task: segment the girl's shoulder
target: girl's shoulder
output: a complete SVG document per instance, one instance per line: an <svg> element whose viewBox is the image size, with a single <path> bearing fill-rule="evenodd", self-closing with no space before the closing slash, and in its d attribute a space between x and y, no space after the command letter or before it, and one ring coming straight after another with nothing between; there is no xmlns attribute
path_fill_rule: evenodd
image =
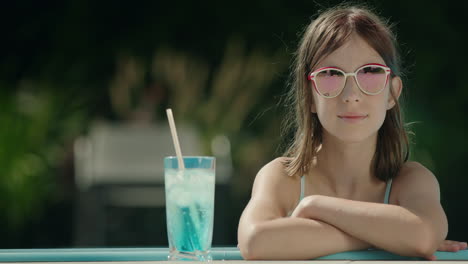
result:
<svg viewBox="0 0 468 264"><path fill-rule="evenodd" d="M423 165L418 162L413 161L405 162L397 175L393 180L392 187L392 193L397 197L397 201L401 197L409 195L416 192L420 190L433 190L438 193L434 194L438 196L439 186L436 176L428 169Z"/></svg>
<svg viewBox="0 0 468 264"><path fill-rule="evenodd" d="M287 157L278 157L269 162L260 169L259 173L266 173L272 177L277 178L283 180L285 179L285 176L289 176L287 172L287 167L289 163L292 159Z"/></svg>
<svg viewBox="0 0 468 264"><path fill-rule="evenodd" d="M275 199L281 206L283 210L288 210L297 204L300 194L300 178L296 176L290 176L287 171L287 165L291 158L283 157L278 157L263 166L257 174L254 183L252 196L257 196L269 199Z"/></svg>
<svg viewBox="0 0 468 264"><path fill-rule="evenodd" d="M403 164L403 165L399 172L395 178L395 181L400 182L404 182L410 180L417 181L435 179L435 177L433 173L427 168L425 166L418 162L412 161L408 161Z"/></svg>
<svg viewBox="0 0 468 264"><path fill-rule="evenodd" d="M279 184L292 183L297 181L297 177L291 176L288 174L287 169L288 164L292 159L285 157L279 157L269 162L261 168L256 177L256 179L262 180L270 182L274 184Z"/></svg>

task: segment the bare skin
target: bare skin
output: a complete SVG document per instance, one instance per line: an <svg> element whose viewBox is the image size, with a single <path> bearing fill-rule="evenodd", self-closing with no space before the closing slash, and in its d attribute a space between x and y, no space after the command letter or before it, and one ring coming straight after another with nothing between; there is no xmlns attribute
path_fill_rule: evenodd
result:
<svg viewBox="0 0 468 264"><path fill-rule="evenodd" d="M245 259L264 259L259 256L249 256L242 244L247 240L243 237L247 235L249 227L263 225L268 229L276 231L274 235L267 238L265 243L265 248L272 249L272 252L266 252L270 259L308 259L349 250L361 250L376 246L350 235L332 225L319 221L306 222L306 218L297 217L298 207L300 192L300 184L297 178L290 177L285 174L279 175L273 172L282 167L283 158L278 158L263 168L257 176L251 200L243 213L239 227L239 246ZM266 191L261 186L266 175L275 175L283 178L278 182L272 176L269 180L274 182L279 187L276 197L289 197L281 202L284 206L277 207L265 200L261 201L259 195ZM456 252L467 248L466 242L443 240L436 250ZM399 204L398 195L402 188L402 184L395 178L389 200L390 204ZM385 190L383 189L369 196L358 198L358 200L367 202L382 203ZM311 183L306 181L306 197L314 197L309 193L313 190ZM419 255L429 260L436 260L435 254L423 255ZM326 189L315 188L317 194L324 194ZM290 252L284 251L285 247L295 250ZM320 239L321 234L328 239ZM283 243L275 243L279 240L283 240ZM317 254L311 254L312 249ZM289 218L288 213L293 213Z"/></svg>

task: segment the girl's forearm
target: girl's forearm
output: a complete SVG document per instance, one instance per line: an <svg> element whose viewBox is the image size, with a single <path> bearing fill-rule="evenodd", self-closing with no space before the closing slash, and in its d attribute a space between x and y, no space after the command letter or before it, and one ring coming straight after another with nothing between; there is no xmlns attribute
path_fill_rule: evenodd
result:
<svg viewBox="0 0 468 264"><path fill-rule="evenodd" d="M355 238L328 224L320 221L309 219L291 217L271 220L258 224L253 230L248 241L247 245L239 245L244 259L274 259L278 260L285 259L296 259L300 260L313 259L318 257L345 251L366 249L372 246L366 242Z"/></svg>
<svg viewBox="0 0 468 264"><path fill-rule="evenodd" d="M416 215L404 208L396 205L390 205L349 200L334 197L320 196L315 196L309 209L311 219L319 220L334 226L355 237L368 242L377 247L400 255L413 256L422 256L429 253L424 251L424 245L430 238L426 229L424 222Z"/></svg>

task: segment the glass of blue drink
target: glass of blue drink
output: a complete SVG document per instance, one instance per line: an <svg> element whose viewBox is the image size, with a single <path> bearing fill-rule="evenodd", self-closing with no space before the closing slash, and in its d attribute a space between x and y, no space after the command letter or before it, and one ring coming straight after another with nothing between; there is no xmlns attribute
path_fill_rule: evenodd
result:
<svg viewBox="0 0 468 264"><path fill-rule="evenodd" d="M183 157L185 169L179 169L177 157L167 157L164 159L165 179L166 216L169 247L169 253L168 260L191 260L210 261L212 260L210 252L212 241L214 210L215 174L215 158L204 156L187 156Z"/></svg>

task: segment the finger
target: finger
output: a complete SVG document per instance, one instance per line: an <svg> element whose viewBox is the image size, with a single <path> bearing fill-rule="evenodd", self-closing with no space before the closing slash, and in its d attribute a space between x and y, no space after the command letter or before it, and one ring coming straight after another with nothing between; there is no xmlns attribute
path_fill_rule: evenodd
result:
<svg viewBox="0 0 468 264"><path fill-rule="evenodd" d="M444 248L449 248L454 245L453 244L453 243L445 241L442 243L441 243L439 247Z"/></svg>
<svg viewBox="0 0 468 264"><path fill-rule="evenodd" d="M457 245L461 247L463 247L467 245L467 243L465 242L461 242L456 241L450 245Z"/></svg>
<svg viewBox="0 0 468 264"><path fill-rule="evenodd" d="M447 251L448 248L446 246L442 245L440 245L437 249L437 251Z"/></svg>
<svg viewBox="0 0 468 264"><path fill-rule="evenodd" d="M450 240L446 240L441 243L437 250L440 251L444 251L457 252L455 251L466 249L468 246L466 242L461 242Z"/></svg>
<svg viewBox="0 0 468 264"><path fill-rule="evenodd" d="M457 241L450 240L446 240L442 243L449 245L456 243Z"/></svg>
<svg viewBox="0 0 468 264"><path fill-rule="evenodd" d="M458 249L452 246L448 247L446 247L439 251L452 252L457 252L458 250Z"/></svg>
<svg viewBox="0 0 468 264"><path fill-rule="evenodd" d="M458 244L453 244L448 247L449 249L449 251L456 252L460 250L460 248Z"/></svg>
<svg viewBox="0 0 468 264"><path fill-rule="evenodd" d="M439 246L438 251L442 251L455 252L459 250L459 247L458 246L454 244L449 244L451 245L443 245Z"/></svg>

